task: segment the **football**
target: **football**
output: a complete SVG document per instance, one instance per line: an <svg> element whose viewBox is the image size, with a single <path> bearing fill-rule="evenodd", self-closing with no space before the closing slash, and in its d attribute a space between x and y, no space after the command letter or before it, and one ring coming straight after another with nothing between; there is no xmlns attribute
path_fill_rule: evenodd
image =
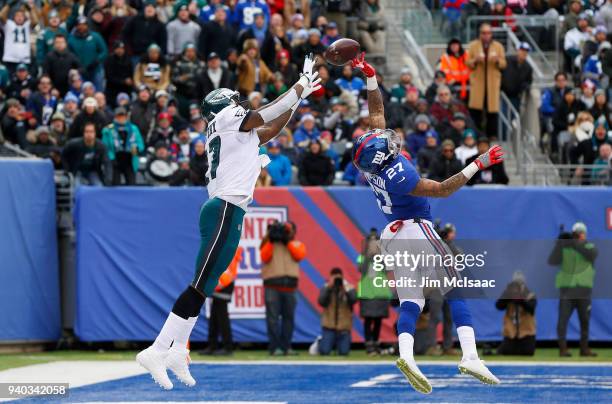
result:
<svg viewBox="0 0 612 404"><path fill-rule="evenodd" d="M359 54L360 50L360 44L355 40L347 38L341 38L332 43L326 50L323 55L327 62L336 66L342 66L349 62Z"/></svg>

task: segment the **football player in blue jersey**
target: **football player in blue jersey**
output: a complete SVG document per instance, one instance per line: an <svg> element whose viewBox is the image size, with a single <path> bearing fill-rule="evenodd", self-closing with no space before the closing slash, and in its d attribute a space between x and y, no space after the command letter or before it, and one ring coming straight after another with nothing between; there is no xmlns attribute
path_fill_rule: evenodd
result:
<svg viewBox="0 0 612 404"><path fill-rule="evenodd" d="M426 252L446 257L450 252L433 228L428 197L447 197L467 183L474 174L504 160L501 146L494 146L457 174L441 182L421 178L411 162L401 154L401 138L392 130L386 128L383 101L377 82L375 69L365 61L363 53L351 62L352 67L362 70L367 79L367 96L371 130L363 135L354 143L352 151L353 163L365 176L377 199L379 206L389 223L381 235L381 249L384 254L406 253L416 255ZM400 301L400 312L397 326L400 356L396 364L414 389L428 395L432 390L431 384L417 366L413 355L414 335L416 323L425 303L424 293L428 290L420 286L424 280L434 273L424 265L415 266L409 271L395 263L391 269L396 280L405 277L415 280L420 276L421 283L414 283L415 287L396 287ZM500 384L499 379L492 374L478 356L470 312L464 299L457 297L459 291L441 287L440 291L446 294L457 330L463 355L458 367L461 373L469 374L486 384ZM442 270L442 277L459 277L454 268L442 266L436 270Z"/></svg>

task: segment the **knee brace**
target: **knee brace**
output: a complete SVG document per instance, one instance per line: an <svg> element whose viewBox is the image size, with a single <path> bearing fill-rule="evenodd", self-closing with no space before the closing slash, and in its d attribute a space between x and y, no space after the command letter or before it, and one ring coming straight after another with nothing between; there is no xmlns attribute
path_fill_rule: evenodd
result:
<svg viewBox="0 0 612 404"><path fill-rule="evenodd" d="M205 296L190 285L182 293L176 301L173 307L172 312L181 318L186 319L198 316L205 301Z"/></svg>
<svg viewBox="0 0 612 404"><path fill-rule="evenodd" d="M472 327L472 321L471 314L464 299L448 299L452 317L456 327L467 326Z"/></svg>

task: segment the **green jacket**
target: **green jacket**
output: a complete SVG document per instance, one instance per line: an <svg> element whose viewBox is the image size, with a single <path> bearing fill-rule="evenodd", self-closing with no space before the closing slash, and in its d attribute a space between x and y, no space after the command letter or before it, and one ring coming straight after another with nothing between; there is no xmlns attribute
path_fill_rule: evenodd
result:
<svg viewBox="0 0 612 404"><path fill-rule="evenodd" d="M53 48L53 44L56 34L61 33L68 38L68 33L63 27L58 27L55 31L50 28L46 28L41 31L38 36L36 44L36 58L39 65L42 65L44 61L46 56Z"/></svg>
<svg viewBox="0 0 612 404"><path fill-rule="evenodd" d="M107 148L109 160L114 161L116 157L117 152L131 152L133 145L136 146L138 153L132 156L132 163L134 172L137 172L139 165L139 154L144 151L144 144L143 139L137 126L130 122L125 123L125 129L128 133L126 142L123 145L121 139L119 132L120 127L115 121L105 127L102 131L102 141Z"/></svg>
<svg viewBox="0 0 612 404"><path fill-rule="evenodd" d="M594 244L590 242L583 242L573 239L568 240L562 239L558 241L549 258L549 264L553 265L560 266L560 270L557 274L556 279L556 288L566 288L581 287L592 288L595 272L593 265L594 261L597 256L597 250Z"/></svg>
<svg viewBox="0 0 612 404"><path fill-rule="evenodd" d="M69 35L68 42L69 48L78 58L81 65L86 70L91 73L102 68L108 53L107 47L101 35L94 31L90 31L86 34L82 35L75 31L75 32Z"/></svg>

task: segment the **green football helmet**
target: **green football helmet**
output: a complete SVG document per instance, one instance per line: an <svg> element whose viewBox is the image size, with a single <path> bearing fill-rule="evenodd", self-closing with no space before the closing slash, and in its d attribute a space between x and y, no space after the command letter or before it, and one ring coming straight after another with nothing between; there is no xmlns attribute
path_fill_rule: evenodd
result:
<svg viewBox="0 0 612 404"><path fill-rule="evenodd" d="M219 112L229 106L235 105L239 105L239 92L225 88L220 88L210 92L203 100L201 106L201 116L211 122Z"/></svg>

